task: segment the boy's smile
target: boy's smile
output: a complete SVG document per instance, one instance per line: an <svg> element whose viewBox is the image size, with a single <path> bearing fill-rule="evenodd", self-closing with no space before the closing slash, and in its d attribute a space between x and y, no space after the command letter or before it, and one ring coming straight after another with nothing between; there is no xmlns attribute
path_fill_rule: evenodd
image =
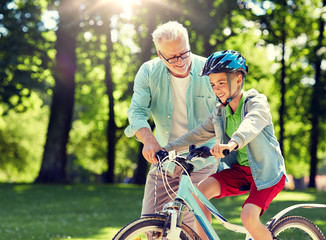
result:
<svg viewBox="0 0 326 240"><path fill-rule="evenodd" d="M221 73L213 73L209 75L211 85L216 96L223 102L225 102L229 96L230 94L230 92L227 80L227 74L223 72Z"/></svg>

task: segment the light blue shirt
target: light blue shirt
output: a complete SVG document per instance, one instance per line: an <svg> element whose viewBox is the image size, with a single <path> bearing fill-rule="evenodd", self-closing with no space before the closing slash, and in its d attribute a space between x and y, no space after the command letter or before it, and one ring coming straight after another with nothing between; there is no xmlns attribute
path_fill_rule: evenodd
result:
<svg viewBox="0 0 326 240"><path fill-rule="evenodd" d="M141 65L134 81L134 91L128 113L129 126L125 130L125 135L132 138L139 129L146 127L151 129L148 121L152 115L154 121L157 141L161 146L165 146L168 142L171 128L172 115L173 109L173 101L170 89L170 72L161 59L157 57ZM188 126L188 131L190 131L202 123L213 111L218 101L210 85L209 77L200 77L199 74L206 60L206 58L191 54L192 61L190 73L190 83L186 95L187 119ZM213 157L206 161L206 166L216 161ZM211 147L214 145L215 141L214 139L205 145Z"/></svg>

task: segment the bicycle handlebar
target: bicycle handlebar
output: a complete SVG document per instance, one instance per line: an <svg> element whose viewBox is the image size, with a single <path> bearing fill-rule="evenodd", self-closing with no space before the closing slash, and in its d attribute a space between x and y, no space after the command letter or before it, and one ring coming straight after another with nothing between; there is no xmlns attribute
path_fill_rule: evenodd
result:
<svg viewBox="0 0 326 240"><path fill-rule="evenodd" d="M189 160L190 160L195 157L198 157L207 158L213 155L210 152L210 148L206 146L197 147L194 145L190 145L189 148L189 154L185 157L181 157ZM162 160L170 154L168 152L163 150L160 150L155 153L156 158L160 161ZM230 152L228 149L224 149L222 153L226 156L230 154ZM178 157L180 157L179 155Z"/></svg>

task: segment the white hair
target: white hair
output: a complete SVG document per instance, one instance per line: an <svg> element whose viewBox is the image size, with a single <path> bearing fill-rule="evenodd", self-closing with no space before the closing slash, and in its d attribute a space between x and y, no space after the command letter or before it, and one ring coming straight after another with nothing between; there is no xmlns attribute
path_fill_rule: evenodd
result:
<svg viewBox="0 0 326 240"><path fill-rule="evenodd" d="M155 31L152 34L153 41L157 49L162 40L163 41L173 41L177 39L181 36L183 37L187 45L189 46L188 30L183 26L183 25L176 21L170 21L168 22L163 24L157 27Z"/></svg>

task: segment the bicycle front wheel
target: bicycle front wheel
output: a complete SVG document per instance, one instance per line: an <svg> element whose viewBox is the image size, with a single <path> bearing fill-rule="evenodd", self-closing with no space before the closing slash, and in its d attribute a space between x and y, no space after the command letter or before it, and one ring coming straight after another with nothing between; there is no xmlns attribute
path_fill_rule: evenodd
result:
<svg viewBox="0 0 326 240"><path fill-rule="evenodd" d="M161 217L151 217L139 219L127 225L119 231L113 239L114 240L142 240L144 239L149 240L153 240L158 239L163 240L168 239L164 237L166 232L167 234L170 230L170 223L166 223L166 217ZM182 224L181 231L179 239L184 240L195 240L200 239L196 233L190 228L186 225ZM172 240L177 240L176 238Z"/></svg>
<svg viewBox="0 0 326 240"><path fill-rule="evenodd" d="M299 216L286 216L277 221L273 227L272 227L271 231L278 239L285 240L299 239L302 240L325 240L325 238L322 232L321 231L314 223L307 219L303 217Z"/></svg>

